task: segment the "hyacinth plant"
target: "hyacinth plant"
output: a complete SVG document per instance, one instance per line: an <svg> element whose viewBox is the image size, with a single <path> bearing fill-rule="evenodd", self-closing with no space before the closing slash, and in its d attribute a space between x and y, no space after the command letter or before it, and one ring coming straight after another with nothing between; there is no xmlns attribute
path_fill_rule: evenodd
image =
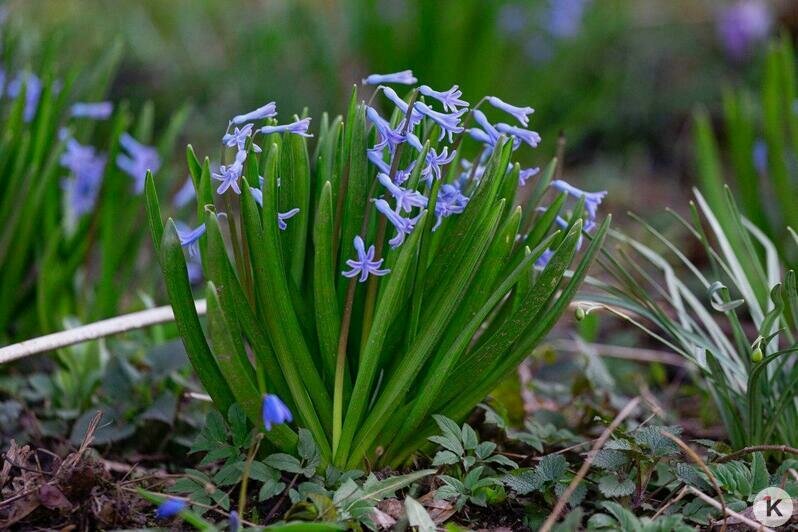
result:
<svg viewBox="0 0 798 532"><path fill-rule="evenodd" d="M140 216L146 170L159 168L163 154L170 152L185 119L187 109L176 114L154 148L144 145L153 138L153 106L148 105L136 116L124 105L103 100L121 57L122 47L117 43L89 69L73 69L64 76L57 75L53 60L46 61L38 72L15 65L16 49L12 34L4 32L3 63L0 69L0 209L0 344L63 328L66 317L89 321L113 315L120 311L120 297L129 291L142 238L136 223Z"/></svg>
<svg viewBox="0 0 798 532"><path fill-rule="evenodd" d="M180 334L200 380L221 412L238 402L276 448L292 450L297 438L291 422L312 431L325 463L351 468L371 462L399 466L435 432L433 413L462 420L545 336L571 301L607 231L609 218L599 224L596 210L605 193L586 193L552 177L555 161L542 173L510 162L515 150L524 145L536 147L541 138L527 127L532 108L514 106L488 96L471 108L456 87L441 93L425 85L411 88L404 100L388 84L416 85L416 78L408 71L367 77L368 103L354 89L345 120L323 116L312 157L307 148L311 119L307 116L279 124L274 102L232 119L222 140L222 165L200 162L189 145L188 165L197 193L197 222L193 229L163 222L154 178L148 175L146 189L149 221ZM207 282L207 328L203 331L192 295L186 261L199 255ZM513 205L520 185L529 196L522 207ZM386 103L392 111L385 119L376 108ZM492 123L484 112L494 113L507 121Z"/></svg>

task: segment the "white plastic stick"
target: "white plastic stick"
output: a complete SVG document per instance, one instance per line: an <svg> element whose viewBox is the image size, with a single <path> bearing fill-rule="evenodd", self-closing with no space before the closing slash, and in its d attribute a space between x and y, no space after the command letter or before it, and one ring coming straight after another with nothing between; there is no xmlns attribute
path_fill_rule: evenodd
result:
<svg viewBox="0 0 798 532"><path fill-rule="evenodd" d="M6 363L38 353L46 352L100 338L168 322L174 321L174 316L171 306L162 306L111 318L88 324L64 331L50 334L0 348L0 364ZM199 315L204 315L206 311L206 300L202 299L195 301L196 310Z"/></svg>

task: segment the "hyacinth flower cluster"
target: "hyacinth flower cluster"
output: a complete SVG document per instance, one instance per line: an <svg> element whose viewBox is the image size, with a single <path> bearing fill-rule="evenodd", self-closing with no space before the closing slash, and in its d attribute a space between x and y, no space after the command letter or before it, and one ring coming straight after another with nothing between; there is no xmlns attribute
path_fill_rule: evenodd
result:
<svg viewBox="0 0 798 532"><path fill-rule="evenodd" d="M223 137L221 165L199 159L191 147L186 151L199 222L190 230L162 217L157 176L148 174L145 185L148 220L180 335L200 380L220 411L237 402L273 448L289 451L296 446L298 426L309 429L319 447L323 466L361 467L365 464L401 465L423 446L434 429L433 413L461 420L542 340L568 306L609 228L609 217L601 220L597 210L604 193L592 194L553 180L556 160L540 171L511 162L519 149L536 147L542 140L529 126L533 109L490 96L470 105L456 85L446 90L418 83L411 71L366 76L363 89L355 87L345 116L322 115L313 134L309 116L277 123L277 106L273 102L231 120ZM197 312L187 262L198 256L205 276L206 325ZM589 239L583 228L595 226Z"/></svg>

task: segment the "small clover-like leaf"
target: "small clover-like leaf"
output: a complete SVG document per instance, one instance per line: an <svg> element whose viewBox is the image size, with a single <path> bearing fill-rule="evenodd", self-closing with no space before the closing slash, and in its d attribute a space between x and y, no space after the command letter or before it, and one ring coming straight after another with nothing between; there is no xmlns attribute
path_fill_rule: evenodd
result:
<svg viewBox="0 0 798 532"><path fill-rule="evenodd" d="M616 475L608 473L603 476L599 479L598 488L604 496L611 498L626 496L630 495L634 492L635 486L633 480L627 479L620 481Z"/></svg>
<svg viewBox="0 0 798 532"><path fill-rule="evenodd" d="M445 437L460 441L461 439L461 428L452 420L444 416L438 415L434 415L433 417Z"/></svg>
<svg viewBox="0 0 798 532"><path fill-rule="evenodd" d="M543 481L533 470L527 469L521 469L508 474L501 478L501 481L509 488L513 490L520 495L525 495L539 490L543 485Z"/></svg>
<svg viewBox="0 0 798 532"><path fill-rule="evenodd" d="M297 451L301 458L309 462L315 461L319 455L319 451L317 446L310 431L304 428L300 428L298 432L299 440Z"/></svg>
<svg viewBox="0 0 798 532"><path fill-rule="evenodd" d="M613 449L600 449L595 453L593 460L593 465L602 469L614 471L629 463L629 458L625 452Z"/></svg>
<svg viewBox="0 0 798 532"><path fill-rule="evenodd" d="M427 438L432 442L436 443L445 449L449 450L458 455L461 456L465 453L461 443L458 438L456 439L451 437L445 436L437 435Z"/></svg>
<svg viewBox="0 0 798 532"><path fill-rule="evenodd" d="M536 468L535 473L545 482L560 480L567 470L568 464L567 460L561 454L549 454L551 455L544 456Z"/></svg>
<svg viewBox="0 0 798 532"><path fill-rule="evenodd" d="M500 465L510 468L517 468L518 466L516 462L507 457L503 455L498 454L487 458L486 462L494 463Z"/></svg>
<svg viewBox="0 0 798 532"><path fill-rule="evenodd" d="M479 443L475 449L475 453L478 459L484 460L491 456L497 447L496 443L489 441L486 441Z"/></svg>
<svg viewBox="0 0 798 532"><path fill-rule="evenodd" d="M265 464L276 469L290 473L302 473L304 469L298 459L290 455L283 453L276 453L268 456L264 461Z"/></svg>
<svg viewBox="0 0 798 532"><path fill-rule="evenodd" d="M478 444L478 438L476 433L472 427L467 424L463 424L461 432L461 438L463 445L466 450L472 450L476 448Z"/></svg>
<svg viewBox="0 0 798 532"><path fill-rule="evenodd" d="M259 491L258 497L258 501L262 502L276 496L281 494L285 490L286 486L285 483L279 481L273 480L266 480L263 484Z"/></svg>
<svg viewBox="0 0 798 532"><path fill-rule="evenodd" d="M435 455L432 464L433 466L450 465L458 463L459 459L457 455L452 452L448 450L440 451Z"/></svg>

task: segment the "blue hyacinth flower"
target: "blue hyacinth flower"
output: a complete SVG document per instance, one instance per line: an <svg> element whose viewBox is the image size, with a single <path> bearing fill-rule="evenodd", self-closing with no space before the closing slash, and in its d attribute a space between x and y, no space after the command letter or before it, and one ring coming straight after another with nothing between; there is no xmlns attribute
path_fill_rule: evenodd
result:
<svg viewBox="0 0 798 532"><path fill-rule="evenodd" d="M481 141L491 146L495 146L496 143L501 134L497 129L480 110L476 109L472 111L472 115L479 126L480 126L482 134L486 135L487 139L483 137ZM477 138L473 132L470 132L472 137Z"/></svg>
<svg viewBox="0 0 798 532"><path fill-rule="evenodd" d="M232 133L227 133L223 136L222 141L223 144L229 147L235 147L239 151L245 151L248 139L252 136L253 130L253 124L249 123L241 128L235 127ZM259 153L262 151L260 147L252 142L252 148L254 152Z"/></svg>
<svg viewBox="0 0 798 532"><path fill-rule="evenodd" d="M291 412L278 396L271 394L264 394L262 402L262 415L264 426L266 431L270 431L273 425L285 423L289 423L293 420Z"/></svg>
<svg viewBox="0 0 798 532"><path fill-rule="evenodd" d="M511 115L525 127L527 127L529 122L528 115L534 113L534 109L530 107L520 107L509 104L499 98L494 96L491 96L486 99L491 105Z"/></svg>
<svg viewBox="0 0 798 532"><path fill-rule="evenodd" d="M212 173L212 178L221 182L216 191L218 194L222 194L232 187L233 192L240 195L241 191L238 184L238 180L241 176L243 172L243 164L248 154L244 151L238 151L233 163L229 165L220 165L218 171Z"/></svg>
<svg viewBox="0 0 798 532"><path fill-rule="evenodd" d="M375 126L378 136L378 142L373 148L383 148L387 146L393 154L396 146L405 140L399 128L393 130L388 121L381 117L377 111L373 107L367 106L366 111L366 115L369 121Z"/></svg>
<svg viewBox="0 0 798 532"><path fill-rule="evenodd" d="M514 139L516 149L521 141L533 148L537 147L541 140L540 135L534 131L524 129L504 123L497 123L495 126L499 132L512 136Z"/></svg>
<svg viewBox="0 0 798 532"><path fill-rule="evenodd" d="M519 186L523 187L530 178L540 173L540 167L531 167L533 168L522 169L519 174Z"/></svg>
<svg viewBox="0 0 798 532"><path fill-rule="evenodd" d="M417 80L413 75L412 70L407 70L386 74L372 74L362 80L363 85L378 85L384 83L389 83L411 85L415 84Z"/></svg>
<svg viewBox="0 0 798 532"><path fill-rule="evenodd" d="M449 142L453 142L453 134L463 133L464 129L460 124L460 117L466 112L466 108L455 112L447 114L436 111L432 109L423 102L416 102L414 108L440 126L441 130L439 140L443 139L444 136L448 134Z"/></svg>
<svg viewBox="0 0 798 532"><path fill-rule="evenodd" d="M383 148L373 148L367 150L367 158L377 167L380 172L386 173L390 173L390 167L383 157Z"/></svg>
<svg viewBox="0 0 798 532"><path fill-rule="evenodd" d="M281 230L286 230L287 228L286 220L291 218L300 212L300 208L294 208L282 213L278 213L278 228Z"/></svg>
<svg viewBox="0 0 798 532"><path fill-rule="evenodd" d="M116 163L118 167L129 175L134 181L134 189L137 195L144 191L144 184L147 171L154 173L158 171L161 164L161 160L156 149L151 146L147 146L140 143L127 133L123 133L120 137L120 146L126 153L119 154L116 159Z"/></svg>
<svg viewBox="0 0 798 532"><path fill-rule="evenodd" d="M206 230L205 222L201 224L197 227L193 229L181 223L177 223L176 227L179 240L182 246L187 248L190 256L197 256L199 252L199 247L198 242L201 236L205 234Z"/></svg>
<svg viewBox="0 0 798 532"><path fill-rule="evenodd" d="M435 209L436 222L432 229L434 232L440 226L443 218L456 214L462 213L465 209L469 200L467 196L463 195L457 186L450 184L446 184L441 187L438 193Z"/></svg>
<svg viewBox="0 0 798 532"><path fill-rule="evenodd" d="M113 110L113 103L106 101L105 102L87 103L76 103L71 106L70 111L70 116L74 118L87 118L97 120L105 120L110 116Z"/></svg>
<svg viewBox="0 0 798 532"><path fill-rule="evenodd" d="M278 213L278 228L281 230L286 230L287 228L286 220L291 218L300 212L300 208L294 208L282 213ZM257 205L261 207L263 206L263 196L261 188L250 187L250 191Z"/></svg>
<svg viewBox="0 0 798 532"><path fill-rule="evenodd" d="M458 85L455 85L447 91L440 92L432 89L426 85L419 86L419 92L423 95L436 99L443 105L445 111L450 111L454 112L458 111L458 107L468 107L469 103L461 99L462 91L459 90Z"/></svg>
<svg viewBox="0 0 798 532"><path fill-rule="evenodd" d="M398 233L388 241L391 247L395 248L401 245L404 241L406 236L412 232L420 216L420 214L414 218L405 218L391 208L387 201L380 199L374 201L376 209L383 214L391 223Z"/></svg>
<svg viewBox="0 0 798 532"><path fill-rule="evenodd" d="M456 150L453 150L450 155L448 152L448 147L444 147L439 154L433 147L427 153L425 160L427 166L422 170L421 174L422 178L428 186L432 186L433 182L433 178L439 181L442 177L442 167L452 162L456 154Z"/></svg>
<svg viewBox="0 0 798 532"><path fill-rule="evenodd" d="M232 532L238 532L240 525L240 519L237 512L234 510L230 512L228 519L229 531Z"/></svg>
<svg viewBox="0 0 798 532"><path fill-rule="evenodd" d="M387 174L380 172L377 176L378 181L382 184L396 201L397 205L396 209L398 213L402 211L409 212L414 208L419 207L427 207L428 199L416 190L412 190L406 189L394 183Z"/></svg>
<svg viewBox="0 0 798 532"><path fill-rule="evenodd" d="M81 145L74 139L68 139L66 149L59 159L60 164L70 170L71 176L62 180L61 184L66 193L68 203L73 214L77 217L92 211L100 191L107 158L104 154L97 153L93 147Z"/></svg>
<svg viewBox="0 0 798 532"><path fill-rule="evenodd" d="M311 134L307 133L310 124L311 118L308 117L289 124L270 126L264 126L259 130L262 134L266 135L274 133L290 133L309 138L314 136Z"/></svg>
<svg viewBox="0 0 798 532"><path fill-rule="evenodd" d="M595 220L597 215L597 210L603 199L607 195L607 191L590 192L586 192L578 188L573 186L562 180L555 180L551 182L550 186L562 192L566 192L568 195L577 199L584 197L585 199L585 209L587 212L590 220Z"/></svg>
<svg viewBox="0 0 798 532"><path fill-rule="evenodd" d="M30 122L34 117L38 108L38 105L42 90L42 84L40 79L35 74L28 72L17 74L17 76L9 82L7 89L8 96L13 99L18 97L21 93L23 85L25 88L25 105L23 113L23 118L25 122Z"/></svg>
<svg viewBox="0 0 798 532"><path fill-rule="evenodd" d="M180 499L168 498L160 504L156 510L156 514L155 515L157 519L165 519L173 517L183 510L187 505L186 501Z"/></svg>
<svg viewBox="0 0 798 532"><path fill-rule="evenodd" d="M391 271L388 269L380 269L384 259L374 260L375 256L375 248L373 244L366 251L363 239L359 236L354 237L354 245L357 255L357 259L350 259L345 262L352 269L350 270L341 272L343 276L350 278L360 276L359 282L365 282L369 275L382 276L387 275Z"/></svg>
<svg viewBox="0 0 798 532"><path fill-rule="evenodd" d="M249 122L276 117L277 115L277 110L275 102L270 102L248 113L235 116L230 122L231 124L240 125Z"/></svg>

